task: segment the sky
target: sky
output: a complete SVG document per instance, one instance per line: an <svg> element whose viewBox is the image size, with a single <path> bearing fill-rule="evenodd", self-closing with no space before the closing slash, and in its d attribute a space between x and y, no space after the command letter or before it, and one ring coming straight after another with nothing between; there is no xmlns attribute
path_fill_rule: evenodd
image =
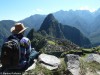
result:
<svg viewBox="0 0 100 75"><path fill-rule="evenodd" d="M35 14L42 14L46 15L50 13L56 12L60 10L62 10L67 11L72 9L73 10L90 10L92 12L98 9L99 7L100 9L100 0L0 0L0 21L3 20L11 20L18 21L28 17Z"/></svg>

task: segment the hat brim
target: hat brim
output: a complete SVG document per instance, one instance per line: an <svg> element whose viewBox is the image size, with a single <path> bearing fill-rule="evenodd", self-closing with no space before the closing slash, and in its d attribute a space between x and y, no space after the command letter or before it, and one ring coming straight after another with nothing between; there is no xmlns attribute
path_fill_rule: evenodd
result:
<svg viewBox="0 0 100 75"><path fill-rule="evenodd" d="M20 31L16 31L15 28L16 27L12 27L10 31L13 33L18 34L19 34L25 31L28 27L26 27Z"/></svg>

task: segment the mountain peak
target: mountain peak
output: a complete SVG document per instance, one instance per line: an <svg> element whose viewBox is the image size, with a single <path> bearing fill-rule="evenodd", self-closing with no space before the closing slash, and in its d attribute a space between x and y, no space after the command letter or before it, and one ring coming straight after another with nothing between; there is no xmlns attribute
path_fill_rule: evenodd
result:
<svg viewBox="0 0 100 75"><path fill-rule="evenodd" d="M54 14L51 14L47 15L47 16L44 21L53 22L57 21L53 15Z"/></svg>
<svg viewBox="0 0 100 75"><path fill-rule="evenodd" d="M48 17L53 17L54 18L53 14L51 13L46 16Z"/></svg>
<svg viewBox="0 0 100 75"><path fill-rule="evenodd" d="M40 30L47 30L47 28L49 28L58 24L58 22L53 15L54 14L51 14L47 15L47 16L44 20L40 28Z"/></svg>
<svg viewBox="0 0 100 75"><path fill-rule="evenodd" d="M42 30L46 31L47 34L52 36L55 37L64 38L62 32L60 28L60 24L55 18L53 15L54 14L51 14L47 15L47 16L44 20L41 26L39 31L44 31Z"/></svg>

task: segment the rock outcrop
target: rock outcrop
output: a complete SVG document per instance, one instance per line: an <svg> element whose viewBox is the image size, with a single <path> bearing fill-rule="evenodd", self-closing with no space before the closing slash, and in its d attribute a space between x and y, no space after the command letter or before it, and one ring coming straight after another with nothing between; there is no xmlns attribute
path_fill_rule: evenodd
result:
<svg viewBox="0 0 100 75"><path fill-rule="evenodd" d="M25 71L29 71L32 70L36 68L36 64L37 60L34 60L34 63Z"/></svg>
<svg viewBox="0 0 100 75"><path fill-rule="evenodd" d="M77 55L72 54L68 54L67 56L66 54L65 60L67 67L68 65L67 69L68 71L66 72L69 72L73 75L79 75L80 69L79 64L80 66L79 60L79 56Z"/></svg>
<svg viewBox="0 0 100 75"><path fill-rule="evenodd" d="M59 60L56 56L45 54L41 54L38 59L42 66L46 67L47 69L52 70L57 69L60 65L61 64L60 59Z"/></svg>
<svg viewBox="0 0 100 75"><path fill-rule="evenodd" d="M89 54L87 58L86 59L87 62L93 62L94 61L100 63L100 55L96 54Z"/></svg>

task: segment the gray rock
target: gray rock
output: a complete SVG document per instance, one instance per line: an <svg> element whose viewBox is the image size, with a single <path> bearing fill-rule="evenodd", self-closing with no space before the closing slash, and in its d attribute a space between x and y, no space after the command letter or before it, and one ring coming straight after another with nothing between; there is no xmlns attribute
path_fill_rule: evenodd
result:
<svg viewBox="0 0 100 75"><path fill-rule="evenodd" d="M34 60L34 63L29 67L28 68L26 71L28 71L32 70L36 68L36 64L37 60Z"/></svg>
<svg viewBox="0 0 100 75"><path fill-rule="evenodd" d="M67 56L66 54L65 60L66 64L68 67L67 68L69 71L70 72L74 75L79 75L80 70L79 63L80 65L79 60L79 56L77 55L72 54L68 54Z"/></svg>
<svg viewBox="0 0 100 75"><path fill-rule="evenodd" d="M79 56L77 55L71 54L67 54L65 58L65 60L66 62L71 61L79 60Z"/></svg>
<svg viewBox="0 0 100 75"><path fill-rule="evenodd" d="M100 63L100 55L96 54L89 54L86 59L87 62L91 62L94 61Z"/></svg>
<svg viewBox="0 0 100 75"><path fill-rule="evenodd" d="M61 63L60 61L61 60L56 57L56 56L45 54L41 54L38 59L40 63L41 62L42 63L40 64L50 70L57 69Z"/></svg>

